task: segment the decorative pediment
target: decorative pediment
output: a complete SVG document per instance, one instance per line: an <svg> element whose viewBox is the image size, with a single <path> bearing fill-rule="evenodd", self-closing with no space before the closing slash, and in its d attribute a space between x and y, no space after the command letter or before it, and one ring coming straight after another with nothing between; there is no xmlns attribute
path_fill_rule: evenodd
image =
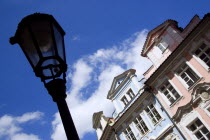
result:
<svg viewBox="0 0 210 140"><path fill-rule="evenodd" d="M120 89L121 86L122 88L122 86L130 77L130 76L135 74L136 70L132 69L130 69L121 74L115 77L114 78L112 83L111 88L108 93L107 98L110 99L115 95L116 91Z"/></svg>
<svg viewBox="0 0 210 140"><path fill-rule="evenodd" d="M119 76L119 79L115 79L115 85L114 90L126 79L126 75L124 75L124 76L120 78Z"/></svg>
<svg viewBox="0 0 210 140"><path fill-rule="evenodd" d="M145 57L148 51L154 46L155 42L158 42L159 41L162 34L167 28L168 26L172 24L176 26L177 26L177 21L171 20L167 20L152 30L148 33L147 38L145 42L142 50L141 55Z"/></svg>

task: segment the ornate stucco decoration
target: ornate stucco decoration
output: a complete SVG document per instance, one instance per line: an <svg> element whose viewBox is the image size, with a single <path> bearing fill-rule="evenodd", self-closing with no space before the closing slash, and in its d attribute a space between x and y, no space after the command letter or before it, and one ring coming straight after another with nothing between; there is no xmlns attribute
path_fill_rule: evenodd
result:
<svg viewBox="0 0 210 140"><path fill-rule="evenodd" d="M174 120L179 122L182 117L183 116L187 114L193 110L191 109L195 106L198 106L199 104L204 103L210 100L210 83L204 83L206 82L198 84L194 87L191 95L191 101L184 105L178 108L176 113L173 117Z"/></svg>
<svg viewBox="0 0 210 140"><path fill-rule="evenodd" d="M197 102L195 101L199 100L197 101L202 100L204 102L208 101L209 99L210 101L210 83L204 83L206 82L199 84L194 87L192 94L192 98L193 102Z"/></svg>

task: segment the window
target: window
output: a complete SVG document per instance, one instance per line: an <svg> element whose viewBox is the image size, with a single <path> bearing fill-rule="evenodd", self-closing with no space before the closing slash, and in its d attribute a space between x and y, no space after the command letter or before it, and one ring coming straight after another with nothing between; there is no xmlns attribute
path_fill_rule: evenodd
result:
<svg viewBox="0 0 210 140"><path fill-rule="evenodd" d="M209 140L210 138L210 133L209 131L198 118L194 123L188 126L188 128L198 140Z"/></svg>
<svg viewBox="0 0 210 140"><path fill-rule="evenodd" d="M203 44L193 53L198 57L204 62L205 62L208 67L210 67L210 46L208 46L204 44Z"/></svg>
<svg viewBox="0 0 210 140"><path fill-rule="evenodd" d="M171 104L173 104L180 96L178 93L168 81L167 81L160 87L160 91L166 96L170 103Z"/></svg>
<svg viewBox="0 0 210 140"><path fill-rule="evenodd" d="M136 140L136 139L130 127L129 126L125 129L124 133L127 139L128 140Z"/></svg>
<svg viewBox="0 0 210 140"><path fill-rule="evenodd" d="M135 95L131 89L127 92L127 96L128 94L131 99L135 97Z"/></svg>
<svg viewBox="0 0 210 140"><path fill-rule="evenodd" d="M124 104L125 105L129 104L128 103L128 101L126 97L124 95L121 100Z"/></svg>
<svg viewBox="0 0 210 140"><path fill-rule="evenodd" d="M152 104L148 106L147 106L145 110L150 118L152 122L154 125L158 123L161 118L160 114L158 113L153 104Z"/></svg>
<svg viewBox="0 0 210 140"><path fill-rule="evenodd" d="M156 46L163 52L167 49L168 45L166 42L162 41Z"/></svg>
<svg viewBox="0 0 210 140"><path fill-rule="evenodd" d="M136 125L136 126L141 133L143 135L150 130L148 128L146 125L141 117L142 116L138 116L134 121L134 122Z"/></svg>
<svg viewBox="0 0 210 140"><path fill-rule="evenodd" d="M191 87L197 80L198 82L199 76L186 64L182 65L177 71L177 73L181 78L182 79L184 80L188 87Z"/></svg>

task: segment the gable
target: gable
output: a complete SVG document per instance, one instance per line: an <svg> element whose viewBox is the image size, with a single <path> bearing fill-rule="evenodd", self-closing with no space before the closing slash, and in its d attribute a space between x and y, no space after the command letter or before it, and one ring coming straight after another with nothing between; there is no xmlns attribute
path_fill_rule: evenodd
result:
<svg viewBox="0 0 210 140"><path fill-rule="evenodd" d="M168 20L164 22L163 23L152 30L148 33L147 37L142 50L141 55L141 56L146 57L146 56L148 52L153 46L153 45L156 41L157 40L158 40L163 33L168 27L168 26L173 24L174 27L174 24L177 28L177 22L173 20Z"/></svg>
<svg viewBox="0 0 210 140"><path fill-rule="evenodd" d="M149 38L147 47L152 45L155 41L158 37L159 39L159 37L162 33L164 31L164 27L161 28L152 34L151 34Z"/></svg>
<svg viewBox="0 0 210 140"><path fill-rule="evenodd" d="M126 76L122 76L124 77L118 77L120 78L116 79L115 83L114 88L115 89L125 80Z"/></svg>
<svg viewBox="0 0 210 140"><path fill-rule="evenodd" d="M122 88L122 86L128 79L133 74L135 74L136 70L132 69L130 69L128 70L123 73L119 75L114 78L112 83L111 88L108 93L107 98L110 99L115 95L116 91L120 89L121 86Z"/></svg>

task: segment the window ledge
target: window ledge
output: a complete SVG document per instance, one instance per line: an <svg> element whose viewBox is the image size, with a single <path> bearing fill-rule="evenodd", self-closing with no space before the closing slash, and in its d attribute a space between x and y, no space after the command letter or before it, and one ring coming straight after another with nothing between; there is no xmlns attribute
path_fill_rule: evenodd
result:
<svg viewBox="0 0 210 140"><path fill-rule="evenodd" d="M162 118L159 120L160 121L155 124L153 124L154 126L154 130L155 130L157 126L161 126L162 121L166 120L164 119L166 118Z"/></svg>
<svg viewBox="0 0 210 140"><path fill-rule="evenodd" d="M175 102L170 105L170 109L171 108L180 101L183 97L184 96L180 96Z"/></svg>
<svg viewBox="0 0 210 140"><path fill-rule="evenodd" d="M140 136L142 140L144 137L148 138L147 134L152 133L152 130L147 131L145 134L142 135L141 133L141 136Z"/></svg>
<svg viewBox="0 0 210 140"><path fill-rule="evenodd" d="M202 77L196 81L193 85L188 88L188 92L189 91L195 87L200 81L204 80L204 77Z"/></svg>

